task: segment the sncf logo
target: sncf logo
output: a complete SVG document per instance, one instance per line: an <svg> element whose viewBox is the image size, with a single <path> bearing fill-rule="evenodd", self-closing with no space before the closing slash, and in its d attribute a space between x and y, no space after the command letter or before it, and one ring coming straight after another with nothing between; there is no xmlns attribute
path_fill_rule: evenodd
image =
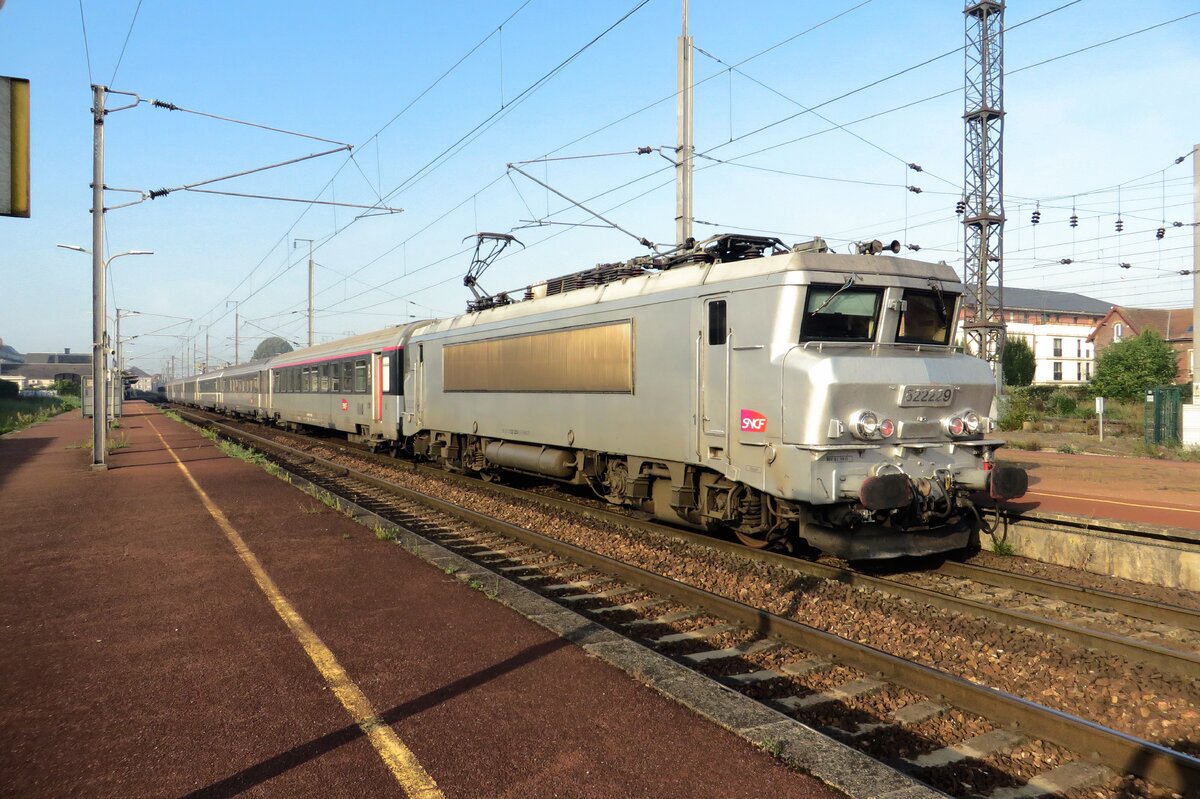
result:
<svg viewBox="0 0 1200 799"><path fill-rule="evenodd" d="M765 432L767 427L767 417L753 410L746 409L742 409L740 428L742 432Z"/></svg>

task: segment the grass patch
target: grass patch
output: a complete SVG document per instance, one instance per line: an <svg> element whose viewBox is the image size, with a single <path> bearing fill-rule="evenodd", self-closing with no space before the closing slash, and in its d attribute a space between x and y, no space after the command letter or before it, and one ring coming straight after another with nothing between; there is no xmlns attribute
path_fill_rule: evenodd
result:
<svg viewBox="0 0 1200 799"><path fill-rule="evenodd" d="M217 448L226 455L243 461L251 464L265 467L269 462L265 455L257 451L236 443L224 440L216 441Z"/></svg>
<svg viewBox="0 0 1200 799"><path fill-rule="evenodd" d="M1190 462L1200 462L1200 446L1187 446L1181 448L1177 453L1180 460Z"/></svg>
<svg viewBox="0 0 1200 799"><path fill-rule="evenodd" d="M756 744L759 749L774 758L778 759L782 757L784 748L783 741L769 737L764 739Z"/></svg>
<svg viewBox="0 0 1200 799"><path fill-rule="evenodd" d="M173 421L181 423L185 423L183 419L178 413L173 410L169 409L164 409L161 411L164 416Z"/></svg>
<svg viewBox="0 0 1200 799"><path fill-rule="evenodd" d="M1057 452L1065 454L1077 454L1081 451L1076 447L1068 442L1057 446Z"/></svg>
<svg viewBox="0 0 1200 799"><path fill-rule="evenodd" d="M374 526L374 532L377 539L381 541L394 541L398 538L395 530L378 525Z"/></svg>
<svg viewBox="0 0 1200 799"><path fill-rule="evenodd" d="M1002 556L1011 556L1015 554L1015 549L1011 544L1003 540L993 538L991 549L994 554Z"/></svg>
<svg viewBox="0 0 1200 799"><path fill-rule="evenodd" d="M126 435L123 434L118 436L109 436L107 439L107 448L110 450L120 450L128 447L129 443Z"/></svg>
<svg viewBox="0 0 1200 799"><path fill-rule="evenodd" d="M81 407L79 397L62 396L60 397L7 397L0 400L0 434L26 428L45 421L63 412Z"/></svg>
<svg viewBox="0 0 1200 799"><path fill-rule="evenodd" d="M212 428L202 427L196 429L203 437L209 440L216 441L219 435L218 431Z"/></svg>

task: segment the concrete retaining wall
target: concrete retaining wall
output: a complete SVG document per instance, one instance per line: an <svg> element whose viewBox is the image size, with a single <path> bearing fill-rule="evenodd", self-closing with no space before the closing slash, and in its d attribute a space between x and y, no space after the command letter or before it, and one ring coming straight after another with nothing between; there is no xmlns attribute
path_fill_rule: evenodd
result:
<svg viewBox="0 0 1200 799"><path fill-rule="evenodd" d="M1087 530L1069 531L1044 523L1022 520L1005 523L996 534L997 539L1007 542L1018 556L1101 574L1169 587L1200 592L1200 535L1192 531L1171 531L1184 539L1196 538L1195 542L1158 541L1116 532Z"/></svg>

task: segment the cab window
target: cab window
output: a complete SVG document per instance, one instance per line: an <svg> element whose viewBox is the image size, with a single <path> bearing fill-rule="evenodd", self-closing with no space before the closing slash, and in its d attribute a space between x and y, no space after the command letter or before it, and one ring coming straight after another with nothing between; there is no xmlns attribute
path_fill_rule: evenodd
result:
<svg viewBox="0 0 1200 799"><path fill-rule="evenodd" d="M902 309L899 316L896 338L896 342L909 343L945 345L949 344L953 323L952 317L958 295L928 291L910 290L904 292Z"/></svg>
<svg viewBox="0 0 1200 799"><path fill-rule="evenodd" d="M800 334L801 341L874 341L882 296L882 288L855 287L852 279L840 286L814 284L808 288Z"/></svg>

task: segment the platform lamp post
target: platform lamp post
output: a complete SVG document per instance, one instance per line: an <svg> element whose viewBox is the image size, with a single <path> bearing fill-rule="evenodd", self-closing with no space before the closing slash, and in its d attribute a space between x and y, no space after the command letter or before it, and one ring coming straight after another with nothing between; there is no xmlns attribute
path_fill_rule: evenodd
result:
<svg viewBox="0 0 1200 799"><path fill-rule="evenodd" d="M153 255L152 251L132 250L111 256L106 260L99 258L96 253L78 245L57 244L57 247L93 255L93 265L99 264L99 268L93 268L93 349L92 360L93 382L93 413L92 470L107 470L107 396L106 343L105 316L106 274L108 265L117 258L130 255Z"/></svg>

